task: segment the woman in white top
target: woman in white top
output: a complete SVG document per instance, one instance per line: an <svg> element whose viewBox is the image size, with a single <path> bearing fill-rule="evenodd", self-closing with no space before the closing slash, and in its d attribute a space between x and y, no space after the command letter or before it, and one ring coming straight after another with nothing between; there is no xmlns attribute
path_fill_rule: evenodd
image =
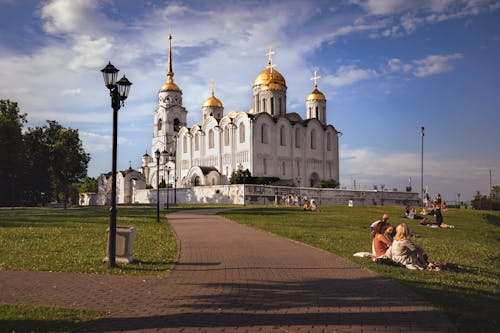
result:
<svg viewBox="0 0 500 333"><path fill-rule="evenodd" d="M390 250L392 260L396 262L405 266L410 269L419 269L421 270L426 269L429 263L428 258L424 251L421 247L414 243L410 239L410 231L406 223L401 223L396 228L396 234Z"/></svg>

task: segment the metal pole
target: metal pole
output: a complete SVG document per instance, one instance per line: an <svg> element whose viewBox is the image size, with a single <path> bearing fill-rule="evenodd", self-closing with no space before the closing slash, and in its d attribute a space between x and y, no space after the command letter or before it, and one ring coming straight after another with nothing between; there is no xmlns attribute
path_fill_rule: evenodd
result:
<svg viewBox="0 0 500 333"><path fill-rule="evenodd" d="M170 184L169 183L169 178L170 168L171 167L167 168L167 183L166 187L167 193L167 202L166 200L167 206L167 211L169 208L169 188Z"/></svg>
<svg viewBox="0 0 500 333"><path fill-rule="evenodd" d="M157 158L157 218L157 222L160 222L160 207L159 190L160 192L159 185L159 158Z"/></svg>
<svg viewBox="0 0 500 333"><path fill-rule="evenodd" d="M120 108L120 98L118 89L116 86L110 92L111 96L113 111L113 129L112 152L112 185L110 219L109 228L108 251L108 259L110 267L116 267L116 219L117 215L116 206L116 183L117 161L117 123L118 111Z"/></svg>
<svg viewBox="0 0 500 333"><path fill-rule="evenodd" d="M423 207L424 194L423 169L423 165L424 147L424 128L422 125L421 130L421 206Z"/></svg>

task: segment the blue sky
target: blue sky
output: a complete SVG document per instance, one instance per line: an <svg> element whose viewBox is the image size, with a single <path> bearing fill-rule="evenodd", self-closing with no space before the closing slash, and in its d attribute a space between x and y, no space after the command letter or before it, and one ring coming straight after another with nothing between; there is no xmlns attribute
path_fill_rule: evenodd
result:
<svg viewBox="0 0 500 333"><path fill-rule="evenodd" d="M173 63L176 82L183 91L184 104L188 111L188 126L200 123L202 102L210 96L210 80L216 81L215 95L223 102L225 110L248 110L251 106L251 89L253 81L266 64L266 52L270 44L276 52L273 59L277 70L285 76L288 88L288 111L305 115L304 99L312 89L311 77L316 69L321 77L317 84L328 100L327 120L344 134L340 139L340 174L342 187L370 189L375 185L403 189L411 176L414 190L420 189L420 127L425 125L424 158L424 183L433 195L440 191L446 200L455 200L460 192L462 200L469 200L477 190L488 194L490 169L494 185L500 183L500 0L427 0L259 1L182 1L70 0L28 1L0 0L0 73L0 98L15 100L28 115L29 126L42 125L46 119L56 120L65 126L79 129L85 148L92 155L88 174L96 176L111 169L111 113L108 94L99 71L109 60L133 82L129 98L119 114L118 168L138 167L143 153L150 148L152 133L152 114L157 98L157 92L166 79L168 32L173 32Z"/></svg>

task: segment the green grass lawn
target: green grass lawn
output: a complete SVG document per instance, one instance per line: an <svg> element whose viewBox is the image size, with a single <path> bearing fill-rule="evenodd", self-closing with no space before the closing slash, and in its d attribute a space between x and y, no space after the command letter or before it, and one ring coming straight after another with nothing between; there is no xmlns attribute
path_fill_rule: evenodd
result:
<svg viewBox="0 0 500 333"><path fill-rule="evenodd" d="M109 222L109 207L83 207L66 209L30 208L14 209L0 208L0 269L63 271L76 272L121 274L133 274L140 275L145 274L162 275L168 271L176 257L177 246L175 237L167 225L164 212L161 223L156 223L156 211L154 207L118 207L117 226L135 226L134 256L137 262L127 265L121 265L117 268L111 269L102 262L107 250L107 229Z"/></svg>
<svg viewBox="0 0 500 333"><path fill-rule="evenodd" d="M500 212L463 210L451 209L443 215L445 223L456 225L456 229L437 229L420 226L417 220L403 219L403 207L354 207L324 206L319 213L302 211L298 208L276 208L270 207L241 209L223 212L220 214L238 222L324 249L356 262L372 270L402 282L448 313L450 318L461 332L497 332L500 328ZM368 259L353 257L353 253L361 251L371 252L371 238L369 226L373 221L379 219L383 213L390 213L389 223L396 225L406 221L415 237L414 241L425 249L431 260L449 263L450 269L445 271L417 271L377 264Z"/></svg>

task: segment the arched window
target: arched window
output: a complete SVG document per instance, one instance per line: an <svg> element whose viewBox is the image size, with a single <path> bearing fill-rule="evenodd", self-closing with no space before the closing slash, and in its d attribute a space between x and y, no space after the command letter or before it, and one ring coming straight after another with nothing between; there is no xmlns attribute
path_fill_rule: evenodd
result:
<svg viewBox="0 0 500 333"><path fill-rule="evenodd" d="M224 145L227 146L229 145L230 137L229 128L230 127L226 126L224 128Z"/></svg>
<svg viewBox="0 0 500 333"><path fill-rule="evenodd" d="M270 101L271 105L270 104L271 111L271 115L274 115L275 114L274 101L274 97L271 97Z"/></svg>
<svg viewBox="0 0 500 333"><path fill-rule="evenodd" d="M295 146L296 148L300 148L301 147L300 143L301 139L300 134L300 128L296 128L295 133Z"/></svg>
<svg viewBox="0 0 500 333"><path fill-rule="evenodd" d="M267 128L268 126L266 124L262 124L261 129L261 143L267 144L268 143Z"/></svg>
<svg viewBox="0 0 500 333"><path fill-rule="evenodd" d="M316 149L316 131L314 128L312 131L311 129L310 138L310 148L312 149Z"/></svg>
<svg viewBox="0 0 500 333"><path fill-rule="evenodd" d="M186 153L187 153L187 138L185 135L183 138L183 152Z"/></svg>
<svg viewBox="0 0 500 333"><path fill-rule="evenodd" d="M284 177L286 174L286 164L283 160L282 165L282 173Z"/></svg>
<svg viewBox="0 0 500 333"><path fill-rule="evenodd" d="M266 108L265 99L262 99L262 112L266 112Z"/></svg>
<svg viewBox="0 0 500 333"><path fill-rule="evenodd" d="M199 149L199 142L200 138L199 134L196 134L195 137L195 151L198 151Z"/></svg>
<svg viewBox="0 0 500 333"><path fill-rule="evenodd" d="M175 118L173 124L174 124L174 128L173 128L175 132L178 132L180 128L181 124L179 119L177 118Z"/></svg>
<svg viewBox="0 0 500 333"><path fill-rule="evenodd" d="M214 148L214 133L213 129L210 129L208 133L209 141L209 148Z"/></svg>
<svg viewBox="0 0 500 333"><path fill-rule="evenodd" d="M280 115L283 114L282 105L282 99L281 97L278 99L279 103L279 113Z"/></svg>
<svg viewBox="0 0 500 333"><path fill-rule="evenodd" d="M315 111L315 118L318 118L318 106L316 106Z"/></svg>
<svg viewBox="0 0 500 333"><path fill-rule="evenodd" d="M284 126L281 126L280 129L280 145L282 146L286 146L286 131Z"/></svg>
<svg viewBox="0 0 500 333"><path fill-rule="evenodd" d="M162 130L162 124L163 122L161 118L159 119L158 120L157 129L158 131Z"/></svg>
<svg viewBox="0 0 500 333"><path fill-rule="evenodd" d="M331 133L329 132L327 132L326 140L327 140L326 144L327 148L327 151L331 151L332 147L331 146Z"/></svg>
<svg viewBox="0 0 500 333"><path fill-rule="evenodd" d="M240 143L244 143L245 141L245 127L243 123L242 122L239 126L239 141Z"/></svg>

